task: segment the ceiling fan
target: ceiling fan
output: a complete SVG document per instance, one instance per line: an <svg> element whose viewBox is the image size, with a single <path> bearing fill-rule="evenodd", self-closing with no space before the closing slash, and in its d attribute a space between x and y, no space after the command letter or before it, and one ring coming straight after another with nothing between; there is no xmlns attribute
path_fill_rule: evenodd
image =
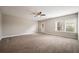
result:
<svg viewBox="0 0 79 59"><path fill-rule="evenodd" d="M41 12L36 12L38 13L33 12L34 17L39 16L46 16L46 14L44 14Z"/></svg>

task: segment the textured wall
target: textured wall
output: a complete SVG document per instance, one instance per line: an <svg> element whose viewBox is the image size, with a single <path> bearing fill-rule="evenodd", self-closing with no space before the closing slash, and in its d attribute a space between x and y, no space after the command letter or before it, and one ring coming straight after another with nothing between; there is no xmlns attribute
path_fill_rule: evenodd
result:
<svg viewBox="0 0 79 59"><path fill-rule="evenodd" d="M59 17L55 18L52 18L47 20L39 21L38 25L39 29L39 32L41 32L41 24L44 23L45 23L45 30L41 33L45 33L55 35L66 37L73 38L77 38L77 27L76 29L76 33L71 33L63 32L59 32L55 31L55 27L56 25L55 26L56 23L54 22L58 21L62 21L64 23L65 20L68 20L73 21L71 20L75 21L76 25L77 25L78 16L77 13L75 14L73 14Z"/></svg>
<svg viewBox="0 0 79 59"><path fill-rule="evenodd" d="M79 39L79 11L78 13L78 41Z"/></svg>
<svg viewBox="0 0 79 59"><path fill-rule="evenodd" d="M2 26L1 21L1 12L0 15L0 40L2 36L1 33L2 35L2 29L1 31Z"/></svg>
<svg viewBox="0 0 79 59"><path fill-rule="evenodd" d="M26 16L26 18L22 18L10 15L7 15L3 14L2 17L2 29L3 31L2 36L4 37L17 36L17 35L30 34L35 33L37 30L37 22L34 22L31 18Z"/></svg>

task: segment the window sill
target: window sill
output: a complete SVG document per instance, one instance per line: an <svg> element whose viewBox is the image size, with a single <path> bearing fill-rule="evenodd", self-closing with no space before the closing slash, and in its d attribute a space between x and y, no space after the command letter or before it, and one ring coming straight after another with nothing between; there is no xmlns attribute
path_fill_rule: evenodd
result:
<svg viewBox="0 0 79 59"><path fill-rule="evenodd" d="M57 32L68 33L74 33L74 34L78 32L70 32L58 31L54 31Z"/></svg>

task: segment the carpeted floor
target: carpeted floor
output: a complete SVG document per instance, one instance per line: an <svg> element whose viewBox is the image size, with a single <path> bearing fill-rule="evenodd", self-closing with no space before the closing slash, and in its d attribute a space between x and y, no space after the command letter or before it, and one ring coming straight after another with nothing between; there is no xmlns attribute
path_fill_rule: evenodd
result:
<svg viewBox="0 0 79 59"><path fill-rule="evenodd" d="M5 38L0 41L0 52L15 53L19 52L22 53L74 53L72 52L76 53L77 52L78 54L79 50L79 41L78 40L66 38L57 36L47 35L39 34L35 34L33 35L25 35L13 37Z"/></svg>

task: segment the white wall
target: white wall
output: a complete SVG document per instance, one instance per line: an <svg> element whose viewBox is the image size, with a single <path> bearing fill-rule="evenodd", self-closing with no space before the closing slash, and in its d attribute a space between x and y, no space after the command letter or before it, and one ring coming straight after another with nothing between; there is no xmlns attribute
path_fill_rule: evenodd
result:
<svg viewBox="0 0 79 59"><path fill-rule="evenodd" d="M78 13L78 41L79 39L79 11Z"/></svg>
<svg viewBox="0 0 79 59"><path fill-rule="evenodd" d="M1 19L1 11L0 14L0 41L2 37L1 33L2 35L2 31L1 28L2 30Z"/></svg>
<svg viewBox="0 0 79 59"><path fill-rule="evenodd" d="M45 31L41 33L45 33L55 35L66 37L71 38L75 38L76 40L77 36L77 33L78 32L74 33L70 33L64 32L59 32L55 31L55 23L56 21L60 21L64 22L66 20L71 20L69 21L76 20L76 26L77 24L78 17L77 13L75 14L73 14L59 17L55 18L52 18L47 20L39 21L38 25L39 29L39 32L41 32L41 28L40 30L41 26L40 24L43 23L45 23ZM77 28L76 30L77 31Z"/></svg>
<svg viewBox="0 0 79 59"><path fill-rule="evenodd" d="M32 18L30 18L26 16L26 18L22 18L10 15L8 15L2 14L2 27L3 33L2 34L3 38L6 37L16 36L20 35L29 34L35 33L37 30L37 22L33 21Z"/></svg>

